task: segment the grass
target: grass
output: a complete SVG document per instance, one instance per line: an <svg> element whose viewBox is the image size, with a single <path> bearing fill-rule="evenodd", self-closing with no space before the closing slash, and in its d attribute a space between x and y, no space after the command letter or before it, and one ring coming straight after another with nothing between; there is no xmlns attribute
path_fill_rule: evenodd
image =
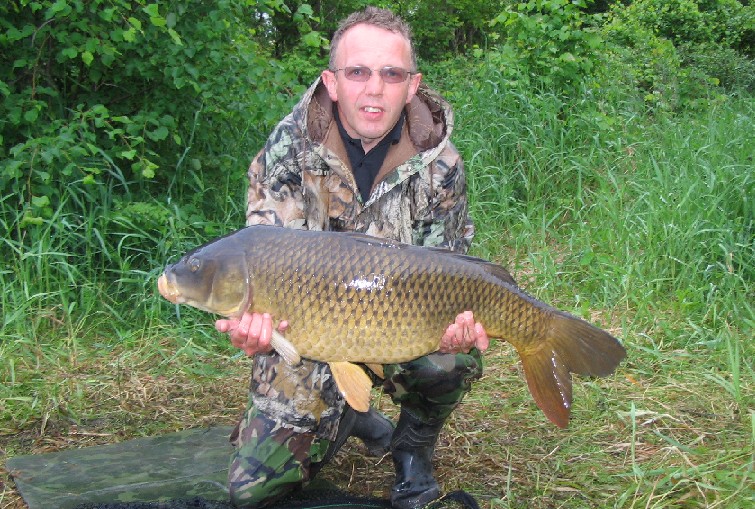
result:
<svg viewBox="0 0 755 509"><path fill-rule="evenodd" d="M572 421L568 430L556 430L538 411L528 393L514 352L500 341L486 354L486 373L445 427L436 454L437 475L446 490L462 488L474 493L486 508L738 508L754 497L755 403L753 396L753 275L753 179L755 103L751 97L716 98L704 110L654 117L630 101L605 103L587 93L582 103L504 86L489 74L472 95L449 90L456 103L458 124L454 139L465 157L477 233L473 253L504 263L529 292L604 327L623 340L629 357L612 378L576 381ZM85 199L90 190L73 186L48 222L18 229L19 212L11 194L0 200L0 222L7 233L0 244L3 318L0 341L0 508L24 508L3 465L6 457L113 442L198 426L232 423L243 407L249 365L211 326L210 316L189 309L176 310L154 294L154 280L167 259L242 222L240 174L220 183L196 174L185 185L202 187L200 195L226 196L208 216L184 189L185 204L157 198L114 201L119 189L103 188L94 201ZM355 441L322 474L355 492L385 495L392 482L391 458L369 459ZM385 397L378 404L392 416L397 410Z"/></svg>

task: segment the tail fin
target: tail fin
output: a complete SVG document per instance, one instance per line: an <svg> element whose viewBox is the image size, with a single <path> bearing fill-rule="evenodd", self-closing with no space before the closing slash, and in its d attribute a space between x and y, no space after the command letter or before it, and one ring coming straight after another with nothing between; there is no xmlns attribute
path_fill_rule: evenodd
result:
<svg viewBox="0 0 755 509"><path fill-rule="evenodd" d="M610 334L586 322L568 314L553 310L545 340L530 348L523 348L519 351L529 389L535 401L544 413L553 423L562 428L568 425L572 396L571 373L594 376L606 376L612 373L626 355L624 347Z"/></svg>

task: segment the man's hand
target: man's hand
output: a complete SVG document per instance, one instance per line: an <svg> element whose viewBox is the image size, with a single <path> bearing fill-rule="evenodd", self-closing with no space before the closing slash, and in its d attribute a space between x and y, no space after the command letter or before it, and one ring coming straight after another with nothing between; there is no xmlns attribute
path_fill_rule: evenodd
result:
<svg viewBox="0 0 755 509"><path fill-rule="evenodd" d="M215 326L218 331L222 333L228 333L232 344L245 352L247 356L252 356L258 353L265 353L271 351L270 341L272 337L273 328L273 324L271 315L266 313L250 313L246 312L240 319L220 319L216 321ZM288 325L287 321L281 321L277 328L279 332L284 332Z"/></svg>
<svg viewBox="0 0 755 509"><path fill-rule="evenodd" d="M443 353L457 353L461 352L468 353L472 348L476 348L481 351L485 351L489 346L489 338L482 324L474 321L474 317L472 311L466 311L457 316L455 322L449 325L441 339L439 351Z"/></svg>

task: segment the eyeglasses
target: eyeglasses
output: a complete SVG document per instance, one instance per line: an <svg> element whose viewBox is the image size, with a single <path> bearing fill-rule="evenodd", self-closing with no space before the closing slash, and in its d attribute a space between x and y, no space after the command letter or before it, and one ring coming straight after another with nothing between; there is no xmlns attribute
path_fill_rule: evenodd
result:
<svg viewBox="0 0 755 509"><path fill-rule="evenodd" d="M380 69L371 69L365 66L351 66L343 68L331 70L335 73L342 70L346 79L357 82L366 82L371 78L373 71L377 71L385 83L394 84L401 83L407 80L408 76L418 74L399 67L384 67Z"/></svg>

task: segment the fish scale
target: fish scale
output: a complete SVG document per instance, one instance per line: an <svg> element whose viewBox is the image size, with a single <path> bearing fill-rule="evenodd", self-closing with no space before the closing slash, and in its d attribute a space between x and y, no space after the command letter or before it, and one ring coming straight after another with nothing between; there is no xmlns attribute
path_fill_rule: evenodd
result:
<svg viewBox="0 0 755 509"><path fill-rule="evenodd" d="M291 239L270 240L263 249L273 262L267 267L258 266L251 270L254 292L253 310L272 313L276 318L288 320L291 325L286 334L302 356L318 360L389 363L406 361L436 350L444 329L464 309L480 309L483 301L489 299L496 282L470 277L486 275L467 262L453 273L444 272L438 262L445 259L445 253L441 253L440 260L426 260L427 253L419 252L422 256L406 256L394 263L384 256L377 256L382 249L391 252L396 247L384 247L371 250L368 257L353 258L364 254L361 243L347 243L336 258L328 258L328 250L334 246L325 242L297 242L294 235ZM282 278L283 274L292 274L290 291L271 282ZM388 350L382 336L394 337L399 344ZM455 286L458 290L445 294L443 287ZM263 254L251 249L248 256L255 258ZM363 267L371 268L370 272L364 272Z"/></svg>
<svg viewBox="0 0 755 509"><path fill-rule="evenodd" d="M513 344L522 361L530 392L545 415L560 427L566 425L572 400L571 373L606 377L626 355L623 347L611 334L565 312L556 309L523 292L504 268L488 261L440 249L418 247L356 233L302 231L269 226L250 226L193 250L165 269L157 284L160 291L168 300L236 318L248 310L270 313L276 320L288 320L285 338L276 336L277 349L292 362L302 356L329 363L340 389L351 405L360 410L368 404L370 380L352 363L387 364L407 361L436 351L446 327L463 311L471 310L490 336ZM356 392L365 393L359 401L348 399ZM356 384L359 390L342 386Z"/></svg>

